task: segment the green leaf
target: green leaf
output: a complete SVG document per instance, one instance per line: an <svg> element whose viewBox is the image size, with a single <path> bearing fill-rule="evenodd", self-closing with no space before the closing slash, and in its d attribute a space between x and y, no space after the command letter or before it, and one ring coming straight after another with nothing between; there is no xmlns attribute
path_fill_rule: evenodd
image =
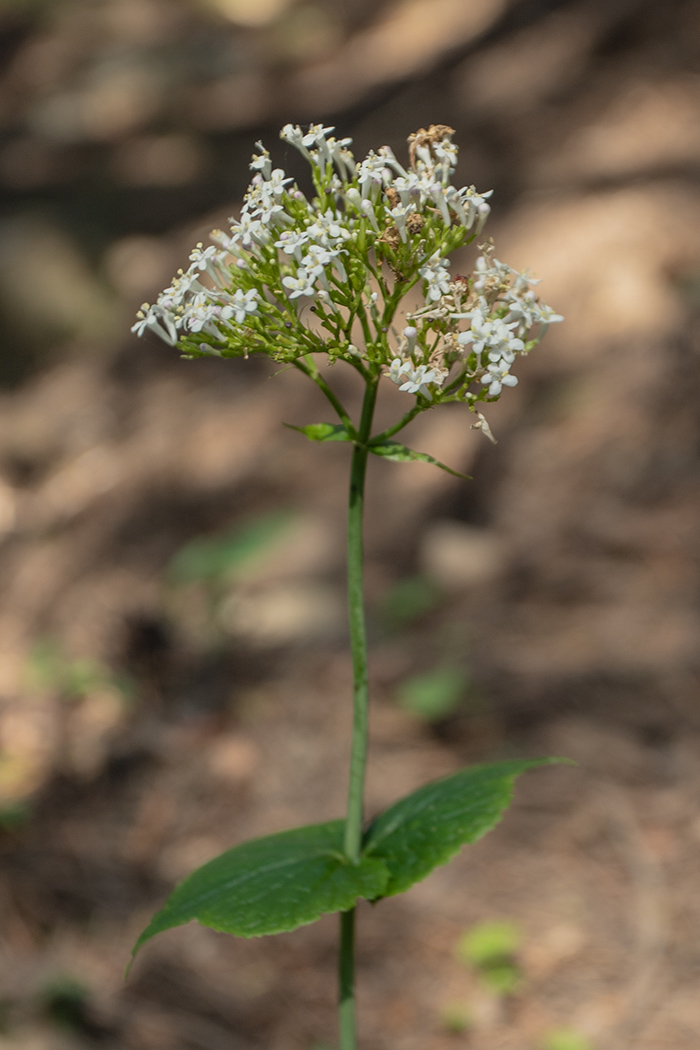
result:
<svg viewBox="0 0 700 1050"><path fill-rule="evenodd" d="M299 427L284 423L284 426L304 434L308 438L313 441L323 442L328 441L353 441L353 437L342 424L320 423Z"/></svg>
<svg viewBox="0 0 700 1050"><path fill-rule="evenodd" d="M391 877L381 896L390 896L403 892L416 882L426 877L434 868L447 862L458 852L462 845L476 841L497 824L511 800L515 777L528 769L547 764L568 761L564 759L545 758L539 759L503 762L491 765L475 766L424 786L399 801L379 816L366 832L363 857L381 859L386 865Z"/></svg>
<svg viewBox="0 0 700 1050"><path fill-rule="evenodd" d="M367 445L369 452L396 462L420 461L430 463L451 474L460 478L471 479L469 476L452 469L428 454L418 452L400 443L389 440Z"/></svg>
<svg viewBox="0 0 700 1050"><path fill-rule="evenodd" d="M332 822L302 827L246 842L229 850L205 864L180 883L137 941L133 954L147 941L158 933L193 920L216 930L246 937L284 932L312 922L324 914L351 909L359 897L371 899L381 896L388 880L387 867L376 857L363 858L358 865L353 865L343 853L344 820Z"/></svg>

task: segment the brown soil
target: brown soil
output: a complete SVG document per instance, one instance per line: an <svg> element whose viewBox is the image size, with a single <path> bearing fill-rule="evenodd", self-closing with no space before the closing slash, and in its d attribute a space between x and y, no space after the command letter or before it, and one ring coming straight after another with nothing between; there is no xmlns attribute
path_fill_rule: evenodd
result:
<svg viewBox="0 0 700 1050"><path fill-rule="evenodd" d="M245 155L260 132L271 143L280 121L322 119L355 136L359 151L389 140L398 153L413 127L439 119L458 128L465 180L496 189L492 227L499 257L540 274L544 297L568 318L523 367L520 385L488 414L499 445L470 430L466 411L446 409L415 422L406 442L474 476L468 484L421 464L373 463L368 492L367 582L372 652L373 722L367 810L373 814L413 787L471 762L555 752L579 762L523 776L512 809L494 832L404 896L360 909L359 982L362 1045L380 1050L541 1050L554 1029L572 1029L598 1050L695 1050L699 1043L700 708L698 704L698 400L700 23L694 3L531 3L279 4L256 26L246 4L75 4L16 8L0 16L7 62L0 85L5 138L0 153L6 251L0 255L0 300L10 342L0 416L0 1042L10 1050L181 1050L310 1050L334 1044L336 917L278 938L240 941L192 925L163 935L145 949L126 984L122 975L133 941L176 880L219 851L246 838L343 812L350 718L342 540L348 450L311 445L279 424L324 420L327 411L300 376L251 362L181 362L162 347L125 339L133 304L154 293L211 225L222 224L245 180ZM183 545L279 511L291 515L279 538L212 595L202 586L176 587L167 568ZM511 996L497 996L454 952L462 933L480 922L505 919L521 930L520 984ZM397 704L401 682L443 664L469 676L462 703L448 718L426 723ZM432 580L434 601L403 620L390 612L400 580ZM404 397L387 383L379 413L393 420ZM357 391L339 367L328 377L356 405Z"/></svg>

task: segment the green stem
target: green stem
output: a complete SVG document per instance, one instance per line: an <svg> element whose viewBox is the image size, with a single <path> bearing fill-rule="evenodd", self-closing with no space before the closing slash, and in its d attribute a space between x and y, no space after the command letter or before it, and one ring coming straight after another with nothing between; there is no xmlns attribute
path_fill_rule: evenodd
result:
<svg viewBox="0 0 700 1050"><path fill-rule="evenodd" d="M314 363L307 358L305 364L298 360L294 361L294 365L317 384L324 395L333 407L350 434L354 434L354 430L351 419L347 411L320 374Z"/></svg>
<svg viewBox="0 0 700 1050"><path fill-rule="evenodd" d="M367 751L368 707L367 653L363 587L363 536L362 531L364 488L368 450L366 445L370 437L378 380L374 378L367 381L357 441L353 449L348 510L348 603L353 676L353 728L347 813L344 844L346 854L353 863L359 863L362 836L364 781Z"/></svg>
<svg viewBox="0 0 700 1050"><path fill-rule="evenodd" d="M356 1042L354 971L355 909L340 914L339 984L340 988L339 1009L339 1050L355 1050Z"/></svg>
<svg viewBox="0 0 700 1050"><path fill-rule="evenodd" d="M357 442L353 449L350 484L348 519L348 603L353 676L353 724L348 799L344 844L345 852L352 863L359 864L362 841L364 786L368 743L368 693L367 650L363 587L363 536L362 532L364 489L368 451L366 444L370 437L378 384L378 376L367 379ZM341 914L341 931L339 964L340 984L339 1022L340 1050L356 1050L355 1022L354 949L355 908Z"/></svg>

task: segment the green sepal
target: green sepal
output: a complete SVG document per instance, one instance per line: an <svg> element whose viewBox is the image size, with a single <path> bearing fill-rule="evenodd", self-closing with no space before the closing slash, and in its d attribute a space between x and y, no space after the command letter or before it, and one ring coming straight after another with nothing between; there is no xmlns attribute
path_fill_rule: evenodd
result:
<svg viewBox="0 0 700 1050"><path fill-rule="evenodd" d="M156 934L194 920L215 930L247 938L290 931L316 921L321 915L351 909L359 898L374 899L383 895L390 875L382 859L368 856L354 865L343 852L344 820L301 827L246 842L227 851L200 867L179 884L136 942L132 956Z"/></svg>
<svg viewBox="0 0 700 1050"><path fill-rule="evenodd" d="M515 777L530 768L569 760L558 758L544 758L474 766L426 785L400 800L375 819L365 834L362 857L382 860L389 872L389 881L380 896L392 896L403 892L426 876L436 867L449 861L465 844L475 842L498 823L511 801Z"/></svg>
<svg viewBox="0 0 700 1050"><path fill-rule="evenodd" d="M350 442L356 439L350 434L344 425L340 424L322 423L312 424L302 427L284 423L283 425L287 427L303 434L310 440L319 442L334 441L339 441Z"/></svg>
<svg viewBox="0 0 700 1050"><path fill-rule="evenodd" d="M428 454L418 452L400 443L388 440L374 444L370 443L366 446L370 452L378 456L397 462L420 461L429 463L436 466L454 476L471 480L470 476L452 469Z"/></svg>

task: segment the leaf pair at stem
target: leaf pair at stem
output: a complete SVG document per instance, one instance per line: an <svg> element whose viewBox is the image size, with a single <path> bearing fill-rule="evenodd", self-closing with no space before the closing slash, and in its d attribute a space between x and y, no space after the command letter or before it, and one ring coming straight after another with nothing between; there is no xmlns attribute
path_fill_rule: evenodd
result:
<svg viewBox="0 0 700 1050"><path fill-rule="evenodd" d="M364 446L368 452L386 459L399 462L420 461L432 464L453 475L461 478L470 479L468 475L463 474L447 466L428 454L418 452L400 443L389 439L381 440L374 440L367 442ZM356 445L360 444L358 435L349 431L344 424L318 423L300 427L285 423L284 425L305 435L310 440L320 442L351 442Z"/></svg>
<svg viewBox="0 0 700 1050"><path fill-rule="evenodd" d="M511 801L515 776L531 768L568 760L545 758L475 766L426 785L395 803L372 822L364 834L359 863L353 864L343 850L344 820L338 820L294 829L243 843L211 860L182 881L137 941L133 954L154 935L193 920L219 931L247 937L290 931L330 913L348 911L361 898L372 902L401 893L425 877L436 867L449 861L464 844L474 842L495 826Z"/></svg>

